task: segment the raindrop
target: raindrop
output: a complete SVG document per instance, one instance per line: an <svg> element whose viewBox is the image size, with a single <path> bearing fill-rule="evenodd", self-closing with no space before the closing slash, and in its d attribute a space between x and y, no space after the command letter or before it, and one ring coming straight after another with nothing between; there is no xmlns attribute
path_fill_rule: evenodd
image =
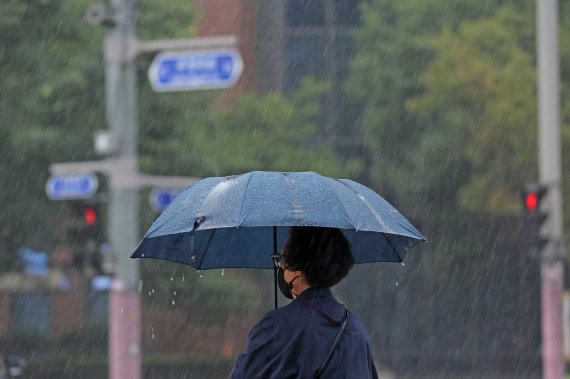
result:
<svg viewBox="0 0 570 379"><path fill-rule="evenodd" d="M170 280L173 281L173 277L170 277Z"/></svg>
<svg viewBox="0 0 570 379"><path fill-rule="evenodd" d="M204 274L203 275L203 270L197 270L197 272L196 272L199 277L202 278L203 278Z"/></svg>
<svg viewBox="0 0 570 379"><path fill-rule="evenodd" d="M152 332L151 338L154 339L155 338L155 334L153 333Z"/></svg>
<svg viewBox="0 0 570 379"><path fill-rule="evenodd" d="M222 269L221 272L221 276L224 276L225 274L224 269Z"/></svg>
<svg viewBox="0 0 570 379"><path fill-rule="evenodd" d="M138 292L140 293L142 292L143 282L141 279L138 284Z"/></svg>
<svg viewBox="0 0 570 379"><path fill-rule="evenodd" d="M151 291L153 295L155 292L155 290L153 289Z"/></svg>
<svg viewBox="0 0 570 379"><path fill-rule="evenodd" d="M144 258L144 253L142 253L141 256L141 258Z"/></svg>
<svg viewBox="0 0 570 379"><path fill-rule="evenodd" d="M123 315L124 311L124 308L121 308L121 312Z"/></svg>
<svg viewBox="0 0 570 379"><path fill-rule="evenodd" d="M185 279L184 274L182 277L182 280L184 283Z"/></svg>
<svg viewBox="0 0 570 379"><path fill-rule="evenodd" d="M174 306L175 305L175 301L173 299L172 301L172 305Z"/></svg>
<svg viewBox="0 0 570 379"><path fill-rule="evenodd" d="M403 262L400 263L402 264L400 265L405 266L405 263Z"/></svg>
<svg viewBox="0 0 570 379"><path fill-rule="evenodd" d="M174 290L173 295L176 296L177 292L175 291Z"/></svg>
<svg viewBox="0 0 570 379"><path fill-rule="evenodd" d="M397 286L399 286L399 283L397 282L394 284Z"/></svg>

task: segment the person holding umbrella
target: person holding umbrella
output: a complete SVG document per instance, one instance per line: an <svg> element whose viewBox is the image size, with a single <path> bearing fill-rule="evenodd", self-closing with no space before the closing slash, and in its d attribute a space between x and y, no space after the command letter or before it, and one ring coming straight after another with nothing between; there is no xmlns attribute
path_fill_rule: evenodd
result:
<svg viewBox="0 0 570 379"><path fill-rule="evenodd" d="M198 270L221 268L273 269L275 282L274 297L276 309L278 286L285 295L295 299L288 305L268 313L251 331L247 350L238 357L231 374L231 378L356 378L360 379L377 378L367 333L359 319L335 300L330 289L347 275L353 264L377 262L402 262L408 251L427 239L399 211L372 189L352 180L326 177L314 172L278 172L255 171L243 174L202 179L178 195L149 228L130 257L160 259L186 264ZM277 254L279 245L285 246L281 254Z"/></svg>
<svg viewBox="0 0 570 379"><path fill-rule="evenodd" d="M360 320L333 297L330 288L338 283L348 274L354 263L349 243L341 230L335 228L315 227L292 227L281 253L274 256L274 262L278 269L278 285L283 295L294 300L286 306L270 311L250 332L246 351L238 356L230 375L230 379L275 378L378 378L372 354L368 333Z"/></svg>

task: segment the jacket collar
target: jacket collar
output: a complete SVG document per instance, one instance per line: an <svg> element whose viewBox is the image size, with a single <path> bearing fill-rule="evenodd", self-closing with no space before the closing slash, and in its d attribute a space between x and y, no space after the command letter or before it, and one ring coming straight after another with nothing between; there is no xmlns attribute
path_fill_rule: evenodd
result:
<svg viewBox="0 0 570 379"><path fill-rule="evenodd" d="M316 298L330 297L331 298L333 297L332 293L329 287L325 287L319 288L311 287L302 292L298 297L299 298L309 299Z"/></svg>

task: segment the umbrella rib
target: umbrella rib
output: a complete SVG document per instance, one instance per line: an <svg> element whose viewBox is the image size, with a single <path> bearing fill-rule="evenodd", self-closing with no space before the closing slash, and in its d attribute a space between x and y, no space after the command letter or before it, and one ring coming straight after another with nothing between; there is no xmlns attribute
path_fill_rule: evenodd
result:
<svg viewBox="0 0 570 379"><path fill-rule="evenodd" d="M333 190L330 182L328 181L330 180L326 180L327 183L331 189L331 191L334 195L338 201L338 202L342 207L344 211L343 214L347 215L347 209L345 205L341 200L338 195L336 191ZM343 217L346 223L348 224L356 230L356 227L345 217ZM341 183L338 179L332 179Z"/></svg>
<svg viewBox="0 0 570 379"><path fill-rule="evenodd" d="M206 248L204 249L204 253L200 258L197 269L199 270L203 269L201 267L206 255L210 250L209 249L210 244L212 241L214 235L218 229L209 229L213 232L210 235L210 236L206 245Z"/></svg>
<svg viewBox="0 0 570 379"><path fill-rule="evenodd" d="M289 176L288 173L282 173L283 176L289 187L291 191L292 201L291 207L294 212L302 208L299 203L298 188L293 182Z"/></svg>
<svg viewBox="0 0 570 379"><path fill-rule="evenodd" d="M242 216L245 202L245 194L247 193L247 189L250 183L251 179L252 175L253 177L253 171L248 177L247 181L245 185L244 191L244 195L242 198L242 202L240 208L239 217L240 215L240 226L244 224L244 220Z"/></svg>
<svg viewBox="0 0 570 379"><path fill-rule="evenodd" d="M397 250L393 245L390 238L388 238L388 234L384 233L383 234L385 235L387 243L389 244L392 250L396 255L400 261L401 262L403 261L403 257L401 256L400 255Z"/></svg>
<svg viewBox="0 0 570 379"><path fill-rule="evenodd" d="M353 188L347 184L338 179L334 179L348 188L358 195L358 196L361 200L370 210L376 217L381 224L385 227L386 226L382 219L377 213L371 206L368 201L366 201L360 193ZM393 245L391 241L388 237L387 233L382 232L383 235L384 233L385 238L391 249L393 251L400 261L403 261L403 259L400 255L397 250ZM335 196L337 196L335 192ZM344 209L344 204L343 207Z"/></svg>
<svg viewBox="0 0 570 379"><path fill-rule="evenodd" d="M346 183L338 179L334 179L348 188L356 194L361 201L365 204L375 217L378 221L381 225L382 224L385 229L388 229L385 222L384 221L380 216L373 208L367 200L355 189Z"/></svg>

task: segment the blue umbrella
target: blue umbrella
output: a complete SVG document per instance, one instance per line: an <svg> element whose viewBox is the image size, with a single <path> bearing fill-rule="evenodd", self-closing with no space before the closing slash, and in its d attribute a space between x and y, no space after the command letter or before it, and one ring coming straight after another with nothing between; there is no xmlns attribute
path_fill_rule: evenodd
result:
<svg viewBox="0 0 570 379"><path fill-rule="evenodd" d="M400 262L409 249L426 239L409 221L384 199L368 187L348 179L336 179L325 177L313 172L264 172L256 171L237 176L215 177L203 179L178 195L151 226L131 257L136 258L156 258L187 264L197 269L226 268L275 268L271 256L277 253L277 247L283 244L289 228L293 226L315 226L337 228L341 229L350 243L355 263L380 262Z"/></svg>

